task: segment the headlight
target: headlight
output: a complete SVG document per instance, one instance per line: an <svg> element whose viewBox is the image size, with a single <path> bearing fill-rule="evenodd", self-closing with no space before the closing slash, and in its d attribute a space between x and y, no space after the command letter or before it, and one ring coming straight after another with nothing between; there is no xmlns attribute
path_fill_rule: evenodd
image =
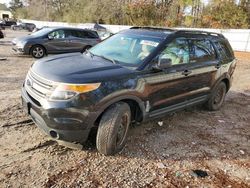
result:
<svg viewBox="0 0 250 188"><path fill-rule="evenodd" d="M96 89L102 84L100 83L91 83L89 84L59 84L56 88L52 93L50 97L51 100L66 100L71 98L75 96L80 93L84 93L95 90Z"/></svg>
<svg viewBox="0 0 250 188"><path fill-rule="evenodd" d="M16 44L17 48L24 48L24 47L26 43L26 41L20 41L22 42L17 42Z"/></svg>

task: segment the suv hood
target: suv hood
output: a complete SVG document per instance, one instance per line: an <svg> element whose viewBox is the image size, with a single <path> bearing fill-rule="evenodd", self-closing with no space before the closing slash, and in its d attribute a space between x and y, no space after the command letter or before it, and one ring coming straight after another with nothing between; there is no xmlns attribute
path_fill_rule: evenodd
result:
<svg viewBox="0 0 250 188"><path fill-rule="evenodd" d="M70 83L91 83L104 81L109 80L123 76L123 75L132 74L134 71L119 65L118 65L96 56L92 57L79 53L73 53L69 54L57 55L51 57L47 57L39 60L34 63L31 68L33 72L40 76L49 80L57 82Z"/></svg>

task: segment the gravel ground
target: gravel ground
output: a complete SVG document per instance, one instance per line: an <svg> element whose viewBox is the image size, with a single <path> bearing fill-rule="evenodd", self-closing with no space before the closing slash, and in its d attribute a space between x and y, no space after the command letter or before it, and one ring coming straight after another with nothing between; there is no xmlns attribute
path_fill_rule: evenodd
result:
<svg viewBox="0 0 250 188"><path fill-rule="evenodd" d="M22 111L20 100L20 88L27 72L34 59L27 57L14 55L11 50L11 41L13 37L26 35L26 32L5 30L6 38L0 41L0 55L9 58L5 61L0 61L0 180L0 187L122 187L233 187L250 187L250 53L235 53L239 61L234 76L233 86L227 96L224 105L220 111L214 112L206 111L202 106L193 108L166 116L161 127L154 121L131 127L127 145L120 154L110 157L104 156L98 153L92 144L87 143L83 150L75 150L63 147L51 140L39 130L27 115ZM207 172L207 177L200 177L192 170L202 170Z"/></svg>

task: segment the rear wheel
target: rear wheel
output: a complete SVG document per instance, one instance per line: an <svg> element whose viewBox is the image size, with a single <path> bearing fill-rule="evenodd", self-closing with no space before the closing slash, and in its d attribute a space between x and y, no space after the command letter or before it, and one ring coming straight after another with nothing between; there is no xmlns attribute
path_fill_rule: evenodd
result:
<svg viewBox="0 0 250 188"><path fill-rule="evenodd" d="M31 50L31 54L33 57L38 59L44 57L45 55L45 51L44 47L43 47L39 45L36 45L32 47Z"/></svg>
<svg viewBox="0 0 250 188"><path fill-rule="evenodd" d="M117 153L121 151L124 147L126 143L126 140L129 127L131 120L131 113L130 108L128 104L123 102L119 102L111 106L103 115L100 121L100 122L97 133L96 144L97 148L99 152L105 155L112 155Z"/></svg>
<svg viewBox="0 0 250 188"><path fill-rule="evenodd" d="M212 94L206 105L209 110L214 111L220 109L224 101L226 95L227 89L226 84L223 82L222 82L217 85L212 93Z"/></svg>

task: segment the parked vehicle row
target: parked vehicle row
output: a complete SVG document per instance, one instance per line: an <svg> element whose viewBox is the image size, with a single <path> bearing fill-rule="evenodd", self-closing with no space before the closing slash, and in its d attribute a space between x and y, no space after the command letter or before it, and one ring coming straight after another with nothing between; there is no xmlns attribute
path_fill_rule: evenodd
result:
<svg viewBox="0 0 250 188"><path fill-rule="evenodd" d="M32 55L35 58L41 58L49 54L67 53L74 52L82 52L90 48L95 45L101 41L96 31L89 30L85 29L72 28L62 27L46 27L42 29L29 35L24 37L16 38L12 41L13 46L13 50L17 53L28 55Z"/></svg>
<svg viewBox="0 0 250 188"><path fill-rule="evenodd" d="M3 30L8 27L10 28L12 25L16 25L17 24L16 21L8 20L1 20L0 23L0 29L4 29Z"/></svg>
<svg viewBox="0 0 250 188"><path fill-rule="evenodd" d="M141 122L161 117L169 113L199 104L205 104L209 110L219 110L223 103L226 95L231 86L233 74L236 66L236 62L232 49L224 35L207 32L178 30L144 27L134 27L114 35L81 54L77 53L58 55L41 59L35 62L31 67L24 82L22 89L22 99L24 108L38 126L54 139L77 144L83 144L88 138L90 132L96 132L96 145L99 152L106 155L112 155L122 150L125 146L130 124L134 122ZM48 31L48 29L41 30L39 36L31 34L31 41L38 40L47 47L32 48L32 43L28 43L26 38L19 41L23 49L31 49L32 55L41 52L39 57L43 56L48 48L53 48L57 51L56 45L65 44L64 40L56 41L56 39L64 38L71 33L81 37L84 30L70 30L66 27ZM80 45L76 43L77 49Z"/></svg>
<svg viewBox="0 0 250 188"><path fill-rule="evenodd" d="M32 23L22 23L21 21L21 23L11 20L3 20L1 21L0 22L0 29L11 28L13 30L26 30L30 32L32 32L36 27L36 25Z"/></svg>
<svg viewBox="0 0 250 188"><path fill-rule="evenodd" d="M19 23L21 24L12 25L11 28L13 30L26 30L30 32L32 32L36 27L36 25L32 23Z"/></svg>

